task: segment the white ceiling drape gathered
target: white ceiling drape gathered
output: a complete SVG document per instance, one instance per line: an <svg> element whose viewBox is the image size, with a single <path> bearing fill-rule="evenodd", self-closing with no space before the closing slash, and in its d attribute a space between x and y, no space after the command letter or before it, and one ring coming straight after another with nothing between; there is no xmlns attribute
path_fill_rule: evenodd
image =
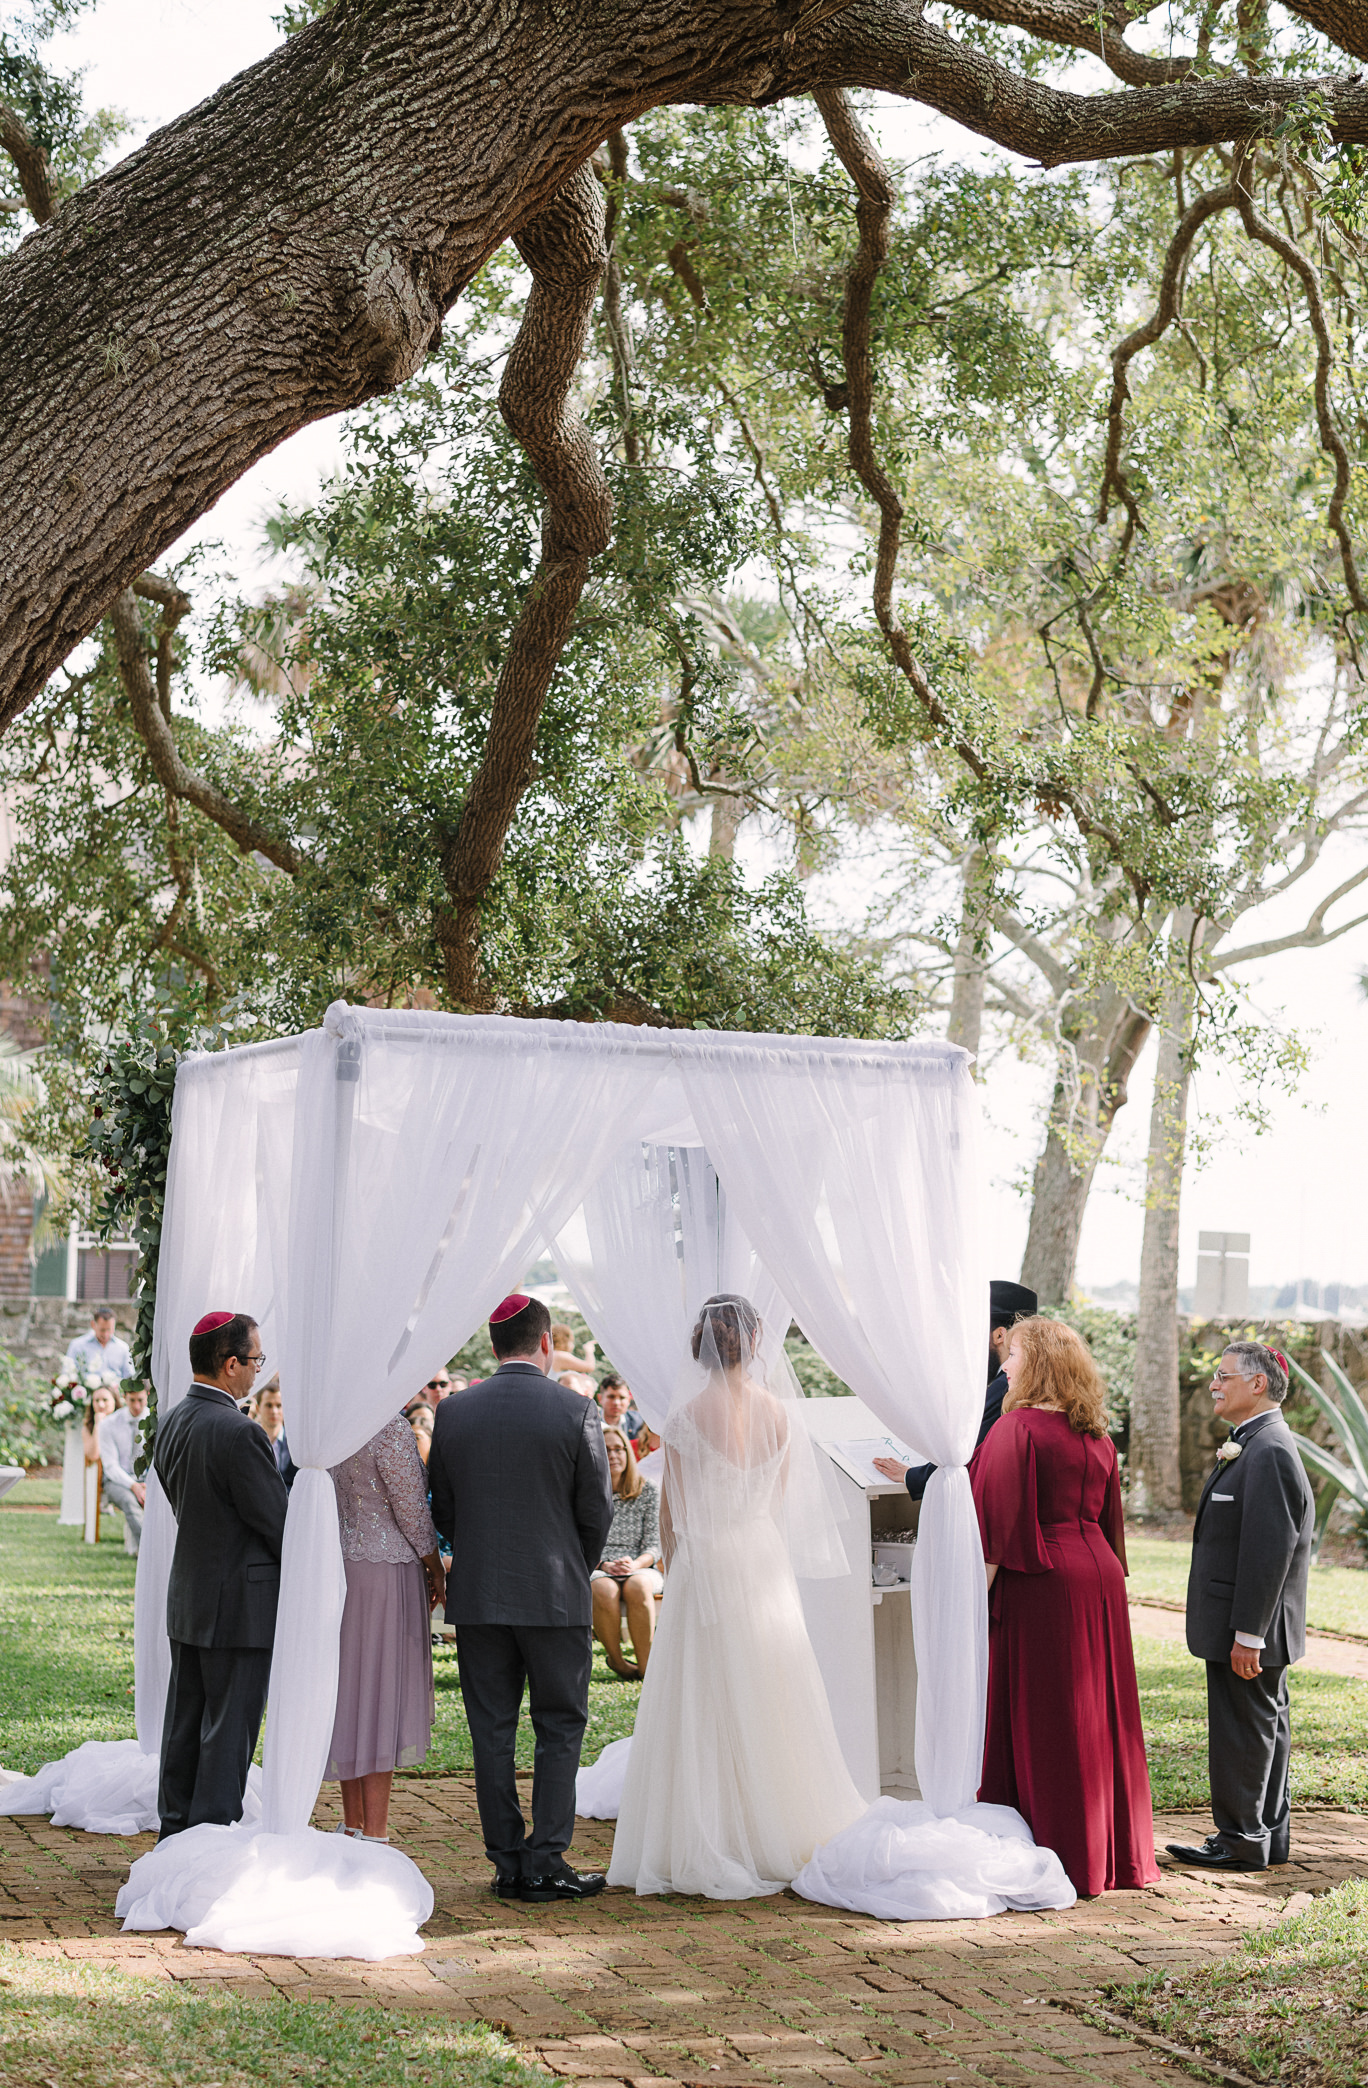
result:
<svg viewBox="0 0 1368 2088"><path fill-rule="evenodd" d="M778 1287L741 1228L702 1146L635 1141L620 1147L552 1244L558 1272L608 1356L630 1384L637 1406L658 1433L664 1426L683 1362L686 1339L704 1299L723 1290L748 1296L757 1307L766 1330L761 1350L767 1365L781 1346L791 1317Z"/></svg>
<svg viewBox="0 0 1368 2088"><path fill-rule="evenodd" d="M918 1656L917 1775L925 1799L937 1814L954 1814L973 1800L981 1771L987 1664L986 1595L977 1521L966 1469L981 1418L980 1363L987 1281L981 1250L978 1108L966 1051L942 1044L892 1047L823 1039L763 1039L695 1034L680 1041L675 1059L691 1113L742 1226L786 1295L796 1302L804 1332L825 1360L887 1426L941 1467L926 1490L914 1556L911 1601Z"/></svg>

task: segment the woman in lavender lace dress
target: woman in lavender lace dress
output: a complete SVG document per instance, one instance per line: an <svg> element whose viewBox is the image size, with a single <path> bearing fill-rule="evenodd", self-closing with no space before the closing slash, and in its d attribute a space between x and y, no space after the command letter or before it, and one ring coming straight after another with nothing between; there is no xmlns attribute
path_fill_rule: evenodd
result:
<svg viewBox="0 0 1368 2088"><path fill-rule="evenodd" d="M410 1426L401 1414L385 1425L361 1450L331 1470L337 1499L347 1590L341 1630L337 1707L326 1778L341 1781L344 1832L369 1841L386 1841L392 1771L421 1762L428 1751L434 1707L430 1628L430 1610L444 1599L444 1575L427 1500L426 1477Z"/></svg>

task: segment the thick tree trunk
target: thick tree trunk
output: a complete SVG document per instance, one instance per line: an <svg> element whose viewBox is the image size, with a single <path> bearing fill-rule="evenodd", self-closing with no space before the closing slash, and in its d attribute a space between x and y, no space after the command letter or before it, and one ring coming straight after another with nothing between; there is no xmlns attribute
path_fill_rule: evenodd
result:
<svg viewBox="0 0 1368 2088"><path fill-rule="evenodd" d="M986 854L982 849L974 849L966 859L963 871L961 923L955 951L951 1009L947 1026L947 1041L962 1046L977 1056L980 1047L987 961L986 942L987 927Z"/></svg>
<svg viewBox="0 0 1368 2088"><path fill-rule="evenodd" d="M1036 1167L1031 1216L1020 1281L1037 1292L1043 1306L1057 1304L1068 1299L1074 1281L1079 1241L1088 1195L1115 1116L1127 1100L1127 1082L1151 1026L1148 1018L1110 993L1106 998L1114 1012L1111 1022L1100 1022L1074 1046L1068 1071L1056 1084L1044 1148Z"/></svg>
<svg viewBox="0 0 1368 2088"><path fill-rule="evenodd" d="M1165 995L1150 1125L1134 1380L1132 1389L1128 1464L1132 1511L1170 1514L1181 1510L1179 1368L1177 1301L1180 1205L1195 1003L1188 978L1175 974ZM1179 914L1170 944L1175 962L1185 962L1192 916Z"/></svg>
<svg viewBox="0 0 1368 2088"><path fill-rule="evenodd" d="M922 0L700 0L639 0L627 8L575 0L344 0L67 202L0 267L0 727L24 706L115 597L257 460L299 427L400 384L422 364L453 301L492 251L543 211L611 130L662 103L766 103L822 85L865 86L916 97L1000 143L1051 165L1250 136L1308 93L1309 80L1229 77L1094 96L1066 93L1023 78L923 20ZM1355 78L1316 82L1337 138L1368 140L1368 86Z"/></svg>

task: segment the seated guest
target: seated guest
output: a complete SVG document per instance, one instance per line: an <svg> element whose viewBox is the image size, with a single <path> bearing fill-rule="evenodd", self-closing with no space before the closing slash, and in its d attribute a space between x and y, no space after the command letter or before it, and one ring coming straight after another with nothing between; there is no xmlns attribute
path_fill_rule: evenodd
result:
<svg viewBox="0 0 1368 2088"><path fill-rule="evenodd" d="M662 1438L643 1417L633 1445L638 1470L644 1479L650 1480L658 1487L663 1483L664 1457Z"/></svg>
<svg viewBox="0 0 1368 2088"><path fill-rule="evenodd" d="M347 1591L341 1629L335 1722L325 1778L341 1782L344 1832L368 1841L388 1841L388 1810L393 1770L419 1764L427 1755L434 1712L430 1615L445 1597L445 1577L427 1501L427 1481L411 1427L397 1415L358 1452L331 1470L337 1501Z"/></svg>
<svg viewBox="0 0 1368 2088"><path fill-rule="evenodd" d="M279 1374L275 1373L248 1401L248 1416L261 1427L269 1440L277 1468L288 1490L292 1487L297 1470L291 1457L284 1428Z"/></svg>
<svg viewBox="0 0 1368 2088"><path fill-rule="evenodd" d="M145 1500L145 1487L133 1474L138 1451L138 1426L147 1408L146 1387L134 1382L126 1392L124 1405L102 1414L96 1423L97 1448L102 1468L103 1498L105 1505L118 1509L125 1521L124 1550L135 1557L138 1553ZM106 1392L102 1396L112 1400L113 1394Z"/></svg>
<svg viewBox="0 0 1368 2088"><path fill-rule="evenodd" d="M426 1405L418 1404L405 1410L405 1417L408 1421L423 1465L427 1466L431 1447L435 1416L433 1410Z"/></svg>
<svg viewBox="0 0 1368 2088"><path fill-rule="evenodd" d="M614 1514L604 1545L604 1557L591 1576L594 1630L614 1671L625 1679L638 1680L646 1671L655 1625L655 1597L663 1591L664 1581L658 1569L660 1550L658 1488L639 1474L631 1441L619 1427L605 1427L604 1442L614 1494ZM625 1662L621 1645L621 1601L626 1600L628 1625L637 1664Z"/></svg>
<svg viewBox="0 0 1368 2088"><path fill-rule="evenodd" d="M584 1372L568 1371L558 1377L557 1382L561 1385L588 1399L593 1399L596 1389L595 1379Z"/></svg>
<svg viewBox="0 0 1368 2088"><path fill-rule="evenodd" d="M448 1370L443 1368L438 1370L415 1397L417 1401L427 1405L435 1411L437 1404L455 1389L453 1381Z"/></svg>
<svg viewBox="0 0 1368 2088"><path fill-rule="evenodd" d="M611 1372L600 1381L596 1395L605 1427L618 1427L635 1442L642 1426L642 1420L633 1407L631 1390L619 1375Z"/></svg>
<svg viewBox="0 0 1368 2088"><path fill-rule="evenodd" d="M981 1802L1017 1807L1039 1844L1055 1851L1081 1897L1156 1883L1152 1806L1126 1597L1123 1511L1115 1450L1106 1432L1105 1386L1085 1342L1063 1323L1038 1317L1013 1326L1003 1364L1008 1383L1001 1418L982 1441L970 1467L989 1585L989 1677Z"/></svg>
<svg viewBox="0 0 1368 2088"><path fill-rule="evenodd" d="M580 1373L593 1367L597 1344L587 1339L582 1353L575 1352L573 1332L566 1324L556 1323L551 1328L552 1354L550 1375L557 1376L564 1371Z"/></svg>
<svg viewBox="0 0 1368 2088"><path fill-rule="evenodd" d="M118 1409L120 1403L116 1395L110 1388L101 1386L92 1395L86 1406L83 1423L82 1438L86 1465L99 1461L101 1455L97 1432L100 1421L113 1415Z"/></svg>

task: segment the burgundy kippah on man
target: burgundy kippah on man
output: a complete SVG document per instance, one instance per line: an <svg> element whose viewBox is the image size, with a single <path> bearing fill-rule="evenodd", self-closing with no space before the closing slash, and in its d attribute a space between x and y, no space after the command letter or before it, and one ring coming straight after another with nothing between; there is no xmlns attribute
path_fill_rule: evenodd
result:
<svg viewBox="0 0 1368 2088"><path fill-rule="evenodd" d="M526 1309L532 1301L528 1295L515 1293L506 1297L489 1315L489 1325L497 1325L511 1319Z"/></svg>
<svg viewBox="0 0 1368 2088"><path fill-rule="evenodd" d="M237 1316L234 1312L218 1311L205 1314L191 1330L192 1338L212 1332L228 1323Z"/></svg>

